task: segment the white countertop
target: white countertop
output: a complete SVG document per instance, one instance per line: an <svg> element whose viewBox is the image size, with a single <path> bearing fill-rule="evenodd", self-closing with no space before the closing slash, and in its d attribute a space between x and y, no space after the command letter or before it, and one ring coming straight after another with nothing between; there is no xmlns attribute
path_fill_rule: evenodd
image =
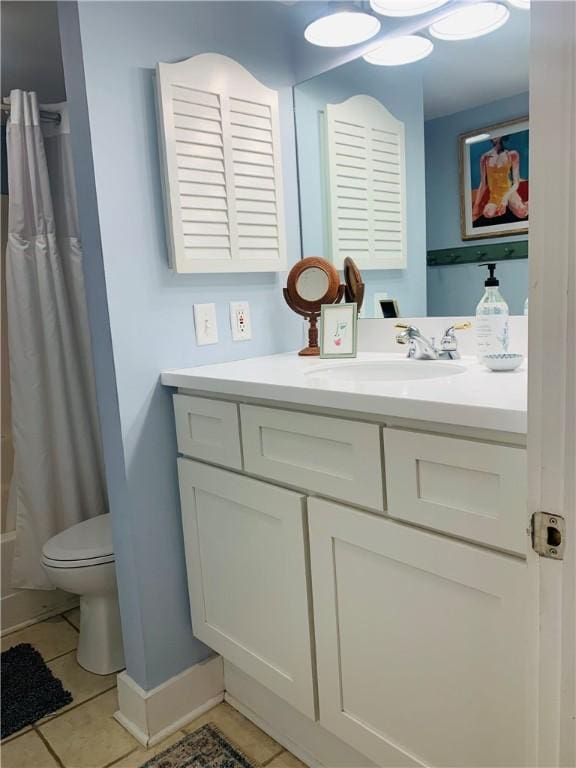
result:
<svg viewBox="0 0 576 768"><path fill-rule="evenodd" d="M432 365L463 365L466 371L446 377L405 381L334 381L327 375L311 376L309 372L329 367L350 365L372 360L383 361L406 360L403 354L375 353L360 353L356 359L331 360L299 357L295 352L186 369L163 371L161 380L164 385L224 395L255 398L315 407L332 408L372 415L405 418L467 427L526 434L527 426L527 377L526 360L516 372L490 372L470 356L455 362L435 361ZM409 361L409 365L422 366L431 365L428 361Z"/></svg>

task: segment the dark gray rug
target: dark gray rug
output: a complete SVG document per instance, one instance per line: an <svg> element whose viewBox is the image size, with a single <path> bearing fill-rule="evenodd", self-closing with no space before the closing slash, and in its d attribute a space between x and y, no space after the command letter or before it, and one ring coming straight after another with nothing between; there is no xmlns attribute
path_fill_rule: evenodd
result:
<svg viewBox="0 0 576 768"><path fill-rule="evenodd" d="M72 702L72 695L63 688L61 681L55 678L38 651L29 644L18 644L1 653L1 683L2 687L1 706L1 738L3 739L15 732Z"/></svg>
<svg viewBox="0 0 576 768"><path fill-rule="evenodd" d="M252 762L226 739L220 731L212 724L206 724L142 765L141 768L257 768L256 764Z"/></svg>

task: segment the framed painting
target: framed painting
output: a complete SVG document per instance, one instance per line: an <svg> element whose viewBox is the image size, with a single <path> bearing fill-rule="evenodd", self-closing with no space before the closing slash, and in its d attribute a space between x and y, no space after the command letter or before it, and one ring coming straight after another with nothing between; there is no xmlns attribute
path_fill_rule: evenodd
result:
<svg viewBox="0 0 576 768"><path fill-rule="evenodd" d="M459 137L460 149L461 229L463 241L489 237L499 237L527 233L529 224L529 122L527 116L464 134Z"/></svg>

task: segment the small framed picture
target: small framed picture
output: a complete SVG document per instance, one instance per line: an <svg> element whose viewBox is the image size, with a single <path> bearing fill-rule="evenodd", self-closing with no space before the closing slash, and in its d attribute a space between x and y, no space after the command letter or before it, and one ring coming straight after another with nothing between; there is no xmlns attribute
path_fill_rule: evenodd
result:
<svg viewBox="0 0 576 768"><path fill-rule="evenodd" d="M347 304L340 304L322 305L321 309L320 330L320 358L337 358L356 357L357 351L357 304L352 302Z"/></svg>

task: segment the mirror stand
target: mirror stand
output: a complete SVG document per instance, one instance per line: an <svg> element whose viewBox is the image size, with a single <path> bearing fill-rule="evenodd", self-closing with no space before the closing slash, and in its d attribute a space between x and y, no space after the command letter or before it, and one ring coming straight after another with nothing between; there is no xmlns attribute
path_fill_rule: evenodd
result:
<svg viewBox="0 0 576 768"><path fill-rule="evenodd" d="M320 352L318 340L318 324L319 312L307 312L300 309L292 303L290 296L286 288L283 289L284 296L288 305L293 311L302 316L309 322L308 335L308 346L302 349L298 353L299 356L318 356Z"/></svg>

